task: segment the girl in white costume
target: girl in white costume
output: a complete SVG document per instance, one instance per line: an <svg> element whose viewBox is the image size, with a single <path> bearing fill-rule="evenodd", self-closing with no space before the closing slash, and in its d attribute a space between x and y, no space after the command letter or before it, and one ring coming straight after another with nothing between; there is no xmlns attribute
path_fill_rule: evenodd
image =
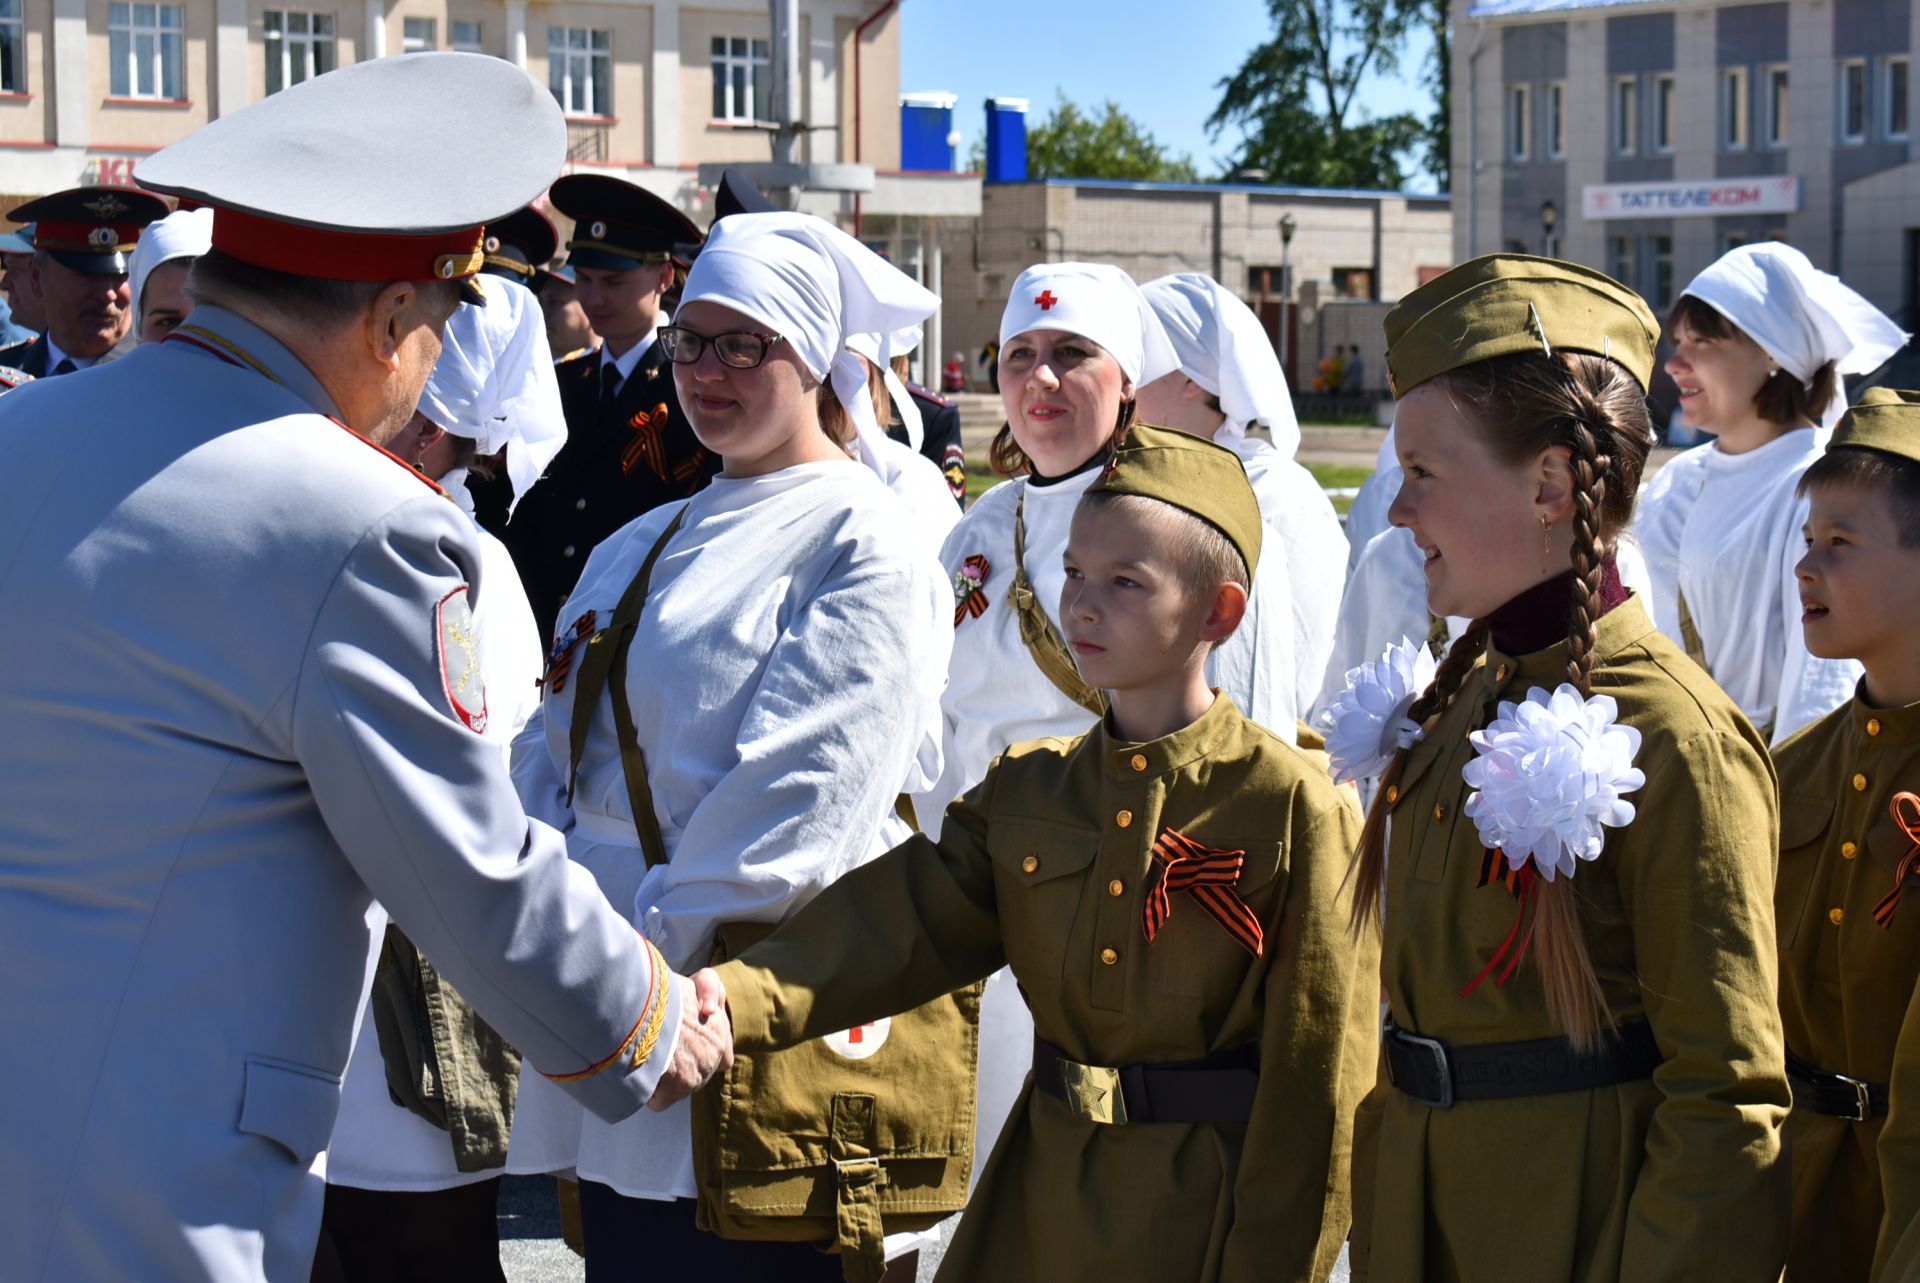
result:
<svg viewBox="0 0 1920 1283"><path fill-rule="evenodd" d="M961 515L944 474L935 463L920 453L924 426L917 406L891 364L893 358L909 355L920 343L920 327L916 325L892 334L858 334L849 339L848 350L864 362L875 397L857 404L852 416L856 431L855 455L879 476L903 504L917 527L926 538L935 557ZM889 402L905 429L909 441L902 443L889 436L881 420Z"/></svg>
<svg viewBox="0 0 1920 1283"><path fill-rule="evenodd" d="M1333 505L1313 475L1295 459L1302 438L1285 377L1264 326L1246 304L1208 275L1186 272L1159 278L1141 287L1174 347L1180 368L1139 388L1140 421L1189 432L1231 449L1240 457L1266 523L1279 537L1292 589L1293 638L1299 681L1295 696L1302 711L1314 702L1331 651L1349 555L1348 541ZM1271 442L1248 434L1254 424L1265 425Z"/></svg>
<svg viewBox="0 0 1920 1283"><path fill-rule="evenodd" d="M541 707L515 746L514 776L529 810L568 832L570 852L667 958L692 969L705 964L720 924L781 921L819 889L906 835L892 808L899 793L937 763L938 695L952 638L947 591L894 495L821 426L824 397L856 415L868 381L845 345L852 334L892 332L928 316L938 300L850 237L812 216L765 212L720 221L692 268L674 324L660 333L696 435L725 465L703 492L640 517L595 549L559 621ZM708 1280L839 1278L839 1261L801 1244L734 1243L695 1229L689 1115L685 1104L610 1125L588 1116L524 1070L511 1169L579 1172L589 1281L647 1274ZM641 850L608 695L576 711L579 641L610 622L620 599L658 547L624 685L669 862L649 869ZM569 805L570 732L581 715L590 717Z"/></svg>
<svg viewBox="0 0 1920 1283"><path fill-rule="evenodd" d="M500 1278L493 1198L503 1166L460 1172L449 1134L392 1101L374 1021L365 1003L328 1154L327 1249L338 1253L345 1278L360 1276L370 1254L396 1277L458 1272L465 1279ZM442 350L421 397L417 412L388 449L434 478L472 520L475 514L462 460L511 448L513 495L525 491L565 441L566 427L540 305L528 289L496 276L480 276L473 283L487 293L486 307L460 306L447 323ZM489 714L483 735L505 754L535 708L545 647L506 546L476 523L482 575L474 586L472 612ZM443 1195L424 1209L421 1200L386 1200L350 1191ZM335 1205L344 1197L355 1209L349 1219L335 1221ZM490 1187L477 1195L451 1193L482 1182ZM386 913L376 904L377 931Z"/></svg>
<svg viewBox="0 0 1920 1283"><path fill-rule="evenodd" d="M1073 509L1098 476L1118 433L1132 421L1135 389L1179 368L1163 327L1133 281L1115 266L1062 262L1030 267L1014 283L999 331L999 387L1006 418L993 450L996 467L1013 478L979 497L950 534L941 557L953 585L953 653L942 709L942 775L913 799L921 825L937 838L946 806L982 778L993 759L1014 743L1047 736L1078 736L1099 717L1097 693L1078 701L1044 670L1023 635L1022 602L1027 631L1044 650L1046 630L1059 637L1058 611L1065 575L1062 558ZM1293 741L1300 712L1286 561L1264 557L1256 573L1246 621L1209 661L1209 676L1249 717ZM1008 971L990 979L982 1004L976 1172L993 1145L1032 1062L1032 1023ZM1062 644L1068 686L1079 679Z"/></svg>
<svg viewBox="0 0 1920 1283"><path fill-rule="evenodd" d="M1649 600L1657 627L1687 648L1775 744L1850 698L1861 671L1857 662L1815 659L1805 650L1794 567L1804 550L1805 501L1794 494L1801 475L1819 455L1846 402L1838 376L1875 370L1909 337L1856 292L1785 244L1767 243L1738 247L1705 269L1687 286L1668 323L1675 351L1667 363L1689 423L1717 437L1669 461L1643 488L1635 529L1654 581Z"/></svg>

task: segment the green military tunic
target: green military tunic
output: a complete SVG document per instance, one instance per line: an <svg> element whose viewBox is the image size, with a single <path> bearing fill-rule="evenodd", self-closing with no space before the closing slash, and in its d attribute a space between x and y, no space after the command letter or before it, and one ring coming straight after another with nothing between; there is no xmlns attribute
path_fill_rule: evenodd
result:
<svg viewBox="0 0 1920 1283"><path fill-rule="evenodd" d="M1780 955L1780 1001L1787 1046L1815 1067L1873 1083L1888 1083L1902 1024L1920 972L1920 889L1902 902L1885 930L1875 922L1874 907L1893 888L1896 868L1914 845L1893 817L1892 798L1900 791L1920 792L1920 706L1883 710L1870 708L1857 693L1854 699L1780 745L1775 754L1782 786L1781 854L1775 903ZM1856 1122L1796 1108L1788 1118L1786 1138L1795 1194L1788 1279L1838 1283L1867 1278L1882 1218L1881 1169L1877 1148L1884 1119Z"/></svg>
<svg viewBox="0 0 1920 1283"><path fill-rule="evenodd" d="M1884 1206L1870 1278L1873 1283L1913 1283L1920 1278L1920 986L1915 986L1901 1023L1889 1077L1890 1109L1878 1142L1879 1173Z"/></svg>
<svg viewBox="0 0 1920 1283"><path fill-rule="evenodd" d="M1079 739L1046 739L1009 750L976 788L950 806L939 843L918 837L829 887L770 939L723 966L737 1045L746 1051L778 1047L904 1010L1010 965L1023 987L1039 1034L1080 1063L1109 1067L1190 1060L1255 1043L1262 1061L1252 1120L1243 1124L1093 1123L1027 1082L946 1255L941 1279L1011 1283L1025 1279L1312 1280L1328 1277L1347 1230L1351 1116L1373 1077L1377 1020L1376 954L1351 934L1343 885L1359 822L1354 802L1296 750L1249 721L1223 695L1190 727L1145 745L1118 742L1103 724ZM1237 889L1263 926L1264 955L1255 959L1187 893L1177 893L1153 943L1144 938L1143 905L1156 880L1150 847L1169 827L1206 846L1246 851Z"/></svg>
<svg viewBox="0 0 1920 1283"><path fill-rule="evenodd" d="M1772 912L1776 788L1763 743L1724 694L1628 600L1600 620L1593 690L1617 701L1619 720L1644 736L1634 763L1646 774L1632 825L1607 831L1604 853L1575 874L1588 944L1613 1020L1650 1022L1664 1061L1652 1078L1604 1088L1430 1107L1388 1085L1384 1072L1364 1108L1355 1158L1355 1276L1385 1283L1493 1280L1533 1282L1776 1280L1786 1253L1787 1173L1777 1159L1788 1096L1775 988ZM1461 769L1475 755L1467 735L1495 717L1497 704L1565 680L1565 643L1522 657L1490 651L1409 756L1392 811L1381 964L1394 1018L1403 1029L1462 1047L1559 1035L1531 958L1507 983L1461 994L1513 927L1518 902L1500 882L1478 887L1483 855Z"/></svg>

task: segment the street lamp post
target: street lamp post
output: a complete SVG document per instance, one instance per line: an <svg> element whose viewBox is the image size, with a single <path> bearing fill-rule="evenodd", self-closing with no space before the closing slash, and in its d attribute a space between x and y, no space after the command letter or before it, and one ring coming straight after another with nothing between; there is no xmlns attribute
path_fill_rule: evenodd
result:
<svg viewBox="0 0 1920 1283"><path fill-rule="evenodd" d="M1553 199L1547 199L1541 206L1540 214L1543 231L1543 256L1554 257L1554 234L1560 214Z"/></svg>
<svg viewBox="0 0 1920 1283"><path fill-rule="evenodd" d="M1290 256L1290 245L1297 227L1297 221L1291 212L1286 212L1279 220L1279 229L1282 241L1281 285L1282 291L1282 309L1280 321L1279 350L1280 363L1290 385L1293 381L1290 365L1290 315L1292 290Z"/></svg>

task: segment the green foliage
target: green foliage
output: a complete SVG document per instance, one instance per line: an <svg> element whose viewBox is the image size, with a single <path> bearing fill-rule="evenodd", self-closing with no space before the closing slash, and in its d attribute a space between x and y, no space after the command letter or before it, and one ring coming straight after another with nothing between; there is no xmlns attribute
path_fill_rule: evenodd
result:
<svg viewBox="0 0 1920 1283"><path fill-rule="evenodd" d="M1276 184L1397 190L1406 182L1405 158L1418 154L1424 168L1446 188L1448 161L1446 0L1268 0L1275 34L1251 50L1238 70L1219 84L1223 94L1207 124L1214 138L1229 124L1244 130L1245 141L1231 168L1262 168ZM1426 25L1438 38L1422 78L1439 97L1436 113L1425 121L1409 112L1368 119L1355 110L1354 97L1368 74L1394 75L1410 28Z"/></svg>
<svg viewBox="0 0 1920 1283"><path fill-rule="evenodd" d="M1028 126L1028 166L1030 178L1073 178L1147 181L1198 182L1200 173L1188 155L1172 156L1150 133L1109 99L1096 114L1088 114L1061 94L1048 118ZM985 142L976 140L969 163L976 172L985 170Z"/></svg>

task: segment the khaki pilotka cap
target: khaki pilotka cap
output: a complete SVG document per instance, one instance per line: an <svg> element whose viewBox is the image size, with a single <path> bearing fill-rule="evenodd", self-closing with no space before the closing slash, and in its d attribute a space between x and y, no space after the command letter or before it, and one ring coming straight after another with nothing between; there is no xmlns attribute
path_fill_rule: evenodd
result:
<svg viewBox="0 0 1920 1283"><path fill-rule="evenodd" d="M1230 450L1190 434L1135 423L1120 444L1102 477L1089 491L1136 495L1168 503L1215 526L1243 557L1251 580L1261 549L1262 516L1240 459Z"/></svg>
<svg viewBox="0 0 1920 1283"><path fill-rule="evenodd" d="M1646 391L1655 367L1660 324L1641 296L1602 273L1569 262L1515 254L1497 254L1469 260L1409 293L1390 311L1384 323L1390 388L1397 398L1444 372L1498 357L1528 352L1576 351L1610 358L1629 371Z"/></svg>
<svg viewBox="0 0 1920 1283"><path fill-rule="evenodd" d="M1827 452L1847 448L1870 449L1920 463L1920 391L1873 388L1864 392L1858 402L1846 412L1835 429L1827 447Z"/></svg>

